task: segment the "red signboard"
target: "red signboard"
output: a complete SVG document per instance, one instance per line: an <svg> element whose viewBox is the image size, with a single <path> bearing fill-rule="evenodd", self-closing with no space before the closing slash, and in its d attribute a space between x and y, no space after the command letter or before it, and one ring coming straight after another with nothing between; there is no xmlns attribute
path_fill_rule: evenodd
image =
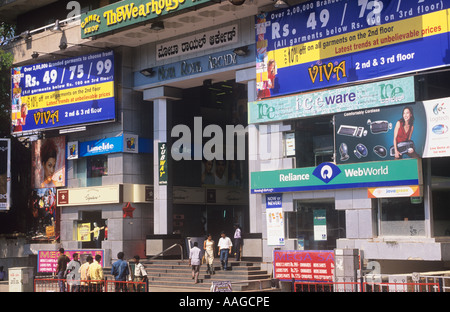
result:
<svg viewBox="0 0 450 312"><path fill-rule="evenodd" d="M51 273L56 272L57 260L60 255L59 251L55 251L39 250L38 253L38 272L44 272ZM80 257L80 260L83 264L83 255L90 255L94 258L98 254L102 256L100 265L104 266L104 250L66 250L65 253L72 261L73 257L73 253L78 253Z"/></svg>
<svg viewBox="0 0 450 312"><path fill-rule="evenodd" d="M285 281L294 279L297 281L332 281L334 273L334 251L283 251L275 250L273 263L274 267L274 278Z"/></svg>

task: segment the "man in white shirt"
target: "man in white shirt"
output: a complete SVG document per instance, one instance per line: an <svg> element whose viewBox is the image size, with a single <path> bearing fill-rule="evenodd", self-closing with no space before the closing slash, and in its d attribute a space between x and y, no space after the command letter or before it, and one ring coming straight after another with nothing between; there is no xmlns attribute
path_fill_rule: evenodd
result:
<svg viewBox="0 0 450 312"><path fill-rule="evenodd" d="M228 255L231 254L232 250L232 243L229 237L226 236L225 232L222 232L218 244L219 254L222 267L223 270L227 270L228 262Z"/></svg>
<svg viewBox="0 0 450 312"><path fill-rule="evenodd" d="M195 281L195 284L199 283L198 282L198 278L200 269L201 261L201 257L202 257L200 248L198 248L198 242L194 242L194 246L190 249L189 263L192 267L192 277Z"/></svg>
<svg viewBox="0 0 450 312"><path fill-rule="evenodd" d="M133 281L137 283L146 283L148 282L148 278L147 273L143 264L138 261L140 261L140 257L139 255L135 255L134 257L135 261L135 267L133 277L134 275ZM147 288L145 284L137 284L137 292L146 291Z"/></svg>

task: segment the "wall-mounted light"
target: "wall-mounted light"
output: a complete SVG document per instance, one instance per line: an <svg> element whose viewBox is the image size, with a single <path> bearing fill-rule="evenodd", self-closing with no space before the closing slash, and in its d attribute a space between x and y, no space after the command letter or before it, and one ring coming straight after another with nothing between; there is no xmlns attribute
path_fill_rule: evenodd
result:
<svg viewBox="0 0 450 312"><path fill-rule="evenodd" d="M67 47L67 43L63 41L63 42L60 43L59 48L61 50L65 50Z"/></svg>
<svg viewBox="0 0 450 312"><path fill-rule="evenodd" d="M141 69L140 73L145 76L148 77L152 77L155 73L153 69L154 68L147 68L142 70Z"/></svg>
<svg viewBox="0 0 450 312"><path fill-rule="evenodd" d="M287 8L289 7L288 3L283 0L276 0L275 5L274 3L274 7L279 9L283 8Z"/></svg>
<svg viewBox="0 0 450 312"><path fill-rule="evenodd" d="M61 29L59 20L56 20L55 23L54 27L51 30L51 31L56 33L58 32L62 32L62 29Z"/></svg>
<svg viewBox="0 0 450 312"><path fill-rule="evenodd" d="M21 37L23 39L27 40L31 39L31 35L29 30L27 30L23 32L18 36Z"/></svg>
<svg viewBox="0 0 450 312"><path fill-rule="evenodd" d="M37 59L39 57L39 53L35 51L34 51L31 56L33 59Z"/></svg>
<svg viewBox="0 0 450 312"><path fill-rule="evenodd" d="M152 23L150 27L151 30L157 30L155 31L163 30L164 28L164 23L162 21L159 21Z"/></svg>
<svg viewBox="0 0 450 312"><path fill-rule="evenodd" d="M247 55L249 51L248 46L244 46L236 48L232 51L239 56L245 56Z"/></svg>

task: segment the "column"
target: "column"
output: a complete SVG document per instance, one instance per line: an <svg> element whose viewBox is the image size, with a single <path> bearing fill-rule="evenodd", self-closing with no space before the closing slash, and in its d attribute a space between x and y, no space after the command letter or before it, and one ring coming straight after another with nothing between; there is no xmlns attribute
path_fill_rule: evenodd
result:
<svg viewBox="0 0 450 312"><path fill-rule="evenodd" d="M172 234L172 203L169 199L170 197L168 193L171 184L170 177L170 145L170 137L171 126L168 120L170 120L170 101L181 99L181 89L165 87L156 88L144 90L143 95L144 100L149 101L153 101L153 146L154 150L153 157L154 207L154 235L163 235ZM169 171L168 183L164 185L159 185L159 143L167 143L168 163L168 173Z"/></svg>

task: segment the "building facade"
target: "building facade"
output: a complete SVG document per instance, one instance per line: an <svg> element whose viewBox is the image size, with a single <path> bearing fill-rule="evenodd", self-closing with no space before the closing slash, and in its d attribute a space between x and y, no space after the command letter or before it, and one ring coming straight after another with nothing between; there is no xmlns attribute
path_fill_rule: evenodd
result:
<svg viewBox="0 0 450 312"><path fill-rule="evenodd" d="M25 1L17 0L0 6L0 14L17 25L16 35L4 48L14 54L12 134L33 144L31 170L35 176L32 191L45 203L36 208L36 251L45 247L37 238L51 226L66 249L104 249L111 259L121 250L127 255L153 256L176 242L184 244L186 239L202 240L207 233L217 238L222 229L232 236L234 224L239 224L245 233L242 257L262 260L271 271L274 251L293 251L351 249L360 251L364 265L375 262L382 273L443 269L448 265L449 215L447 211L449 138L446 109L450 92L445 83L448 73L448 3L415 4L391 1L370 2L300 1L278 10L272 1L109 1L35 1L35 7L25 6ZM45 185L44 150L47 141L63 147L51 184Z"/></svg>

